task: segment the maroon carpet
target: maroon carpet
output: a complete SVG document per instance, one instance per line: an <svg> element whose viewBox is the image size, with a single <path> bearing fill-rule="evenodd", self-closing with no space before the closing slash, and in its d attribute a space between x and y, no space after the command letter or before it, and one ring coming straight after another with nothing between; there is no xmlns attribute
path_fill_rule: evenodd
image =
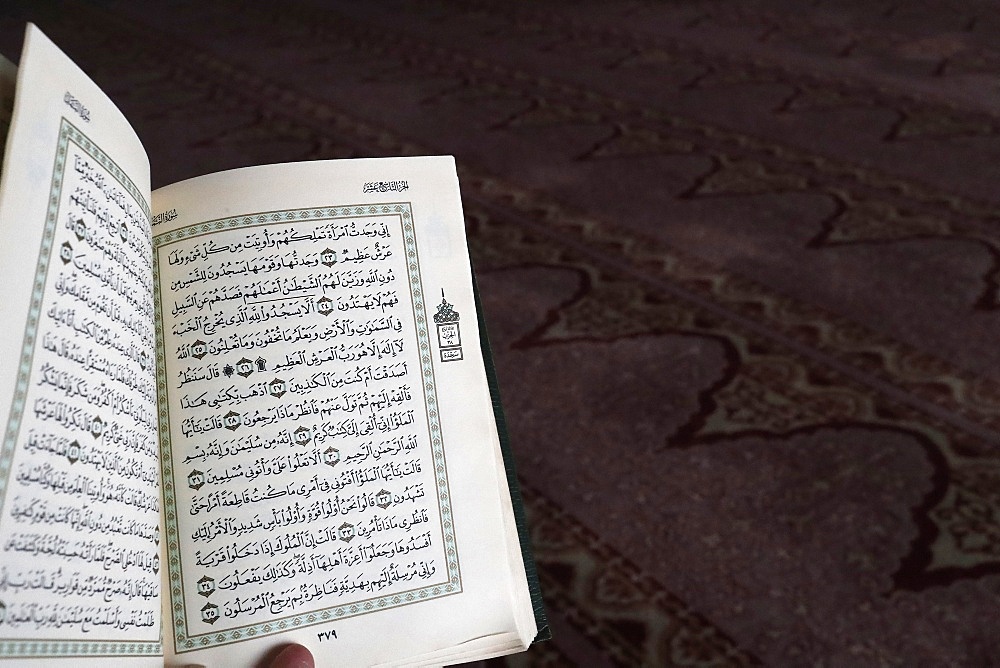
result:
<svg viewBox="0 0 1000 668"><path fill-rule="evenodd" d="M500 662L513 665L656 666L971 666L1000 665L1000 116L1000 16L991 2L816 0L536 2L264 3L184 1L154 9L121 2L6 2L0 12L0 51L16 57L25 19L34 20L106 89L132 121L150 153L154 186L210 171L264 162L374 155L453 153L459 161L470 237L555 639Z"/></svg>

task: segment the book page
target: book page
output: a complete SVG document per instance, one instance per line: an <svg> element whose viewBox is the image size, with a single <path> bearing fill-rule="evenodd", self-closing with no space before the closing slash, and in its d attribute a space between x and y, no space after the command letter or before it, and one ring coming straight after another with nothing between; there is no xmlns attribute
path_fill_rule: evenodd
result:
<svg viewBox="0 0 1000 668"><path fill-rule="evenodd" d="M160 514L153 357L151 241L148 217L149 171L145 154L127 121L95 85L37 29L29 25L17 78L16 96L0 183L0 320L0 408L4 429L0 453L0 660L65 658L73 665L108 665L109 657L128 658L129 665L162 665L160 585Z"/></svg>
<svg viewBox="0 0 1000 668"><path fill-rule="evenodd" d="M288 164L237 170L185 182L155 192L153 220L161 403L161 437L170 587L168 661L248 666L278 644L294 641L310 646L320 665L439 662L439 657L486 656L525 647L535 632L524 627L524 576L511 566L510 532L505 525L505 483L500 475L497 436L484 371L455 166L451 158L401 158Z"/></svg>

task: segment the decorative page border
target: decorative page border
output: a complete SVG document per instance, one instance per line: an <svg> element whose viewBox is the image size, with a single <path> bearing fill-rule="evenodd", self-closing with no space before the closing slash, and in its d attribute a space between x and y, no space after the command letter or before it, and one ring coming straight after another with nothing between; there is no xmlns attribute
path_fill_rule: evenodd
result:
<svg viewBox="0 0 1000 668"><path fill-rule="evenodd" d="M37 658L136 657L162 656L162 641L102 641L98 640L78 641L43 639L0 640L0 666L3 659L20 658L33 659Z"/></svg>
<svg viewBox="0 0 1000 668"><path fill-rule="evenodd" d="M136 186L117 164L93 141L66 119L62 118L52 176L48 206L35 274L27 321L25 328L15 389L0 455L0 514L5 506L7 486L24 412L44 293L55 235L69 143L73 143L82 151L102 165L132 197L149 220L150 207ZM44 657L129 656L159 656L163 654L161 640L151 641L26 639L0 639L0 656L28 658Z"/></svg>
<svg viewBox="0 0 1000 668"><path fill-rule="evenodd" d="M459 593L462 589L442 434L428 324L410 201L377 204L348 205L260 212L197 223L153 237L154 304L157 339L157 387L165 529L175 653L179 654L205 648L226 645L325 622L352 617ZM186 624L187 615L178 538L176 498L174 492L174 472L169 429L169 406L166 398L165 355L158 256L158 249L173 242L226 230L304 221L313 222L343 218L358 218L398 215L403 235L412 307L416 326L423 387L447 563L447 579L443 582L387 596L378 596L360 601L287 616L274 621L246 625L224 631L188 635Z"/></svg>

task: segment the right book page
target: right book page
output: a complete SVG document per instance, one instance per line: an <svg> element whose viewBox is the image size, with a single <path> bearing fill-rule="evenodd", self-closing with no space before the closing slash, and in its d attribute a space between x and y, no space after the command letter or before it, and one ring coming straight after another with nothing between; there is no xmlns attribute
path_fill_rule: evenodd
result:
<svg viewBox="0 0 1000 668"><path fill-rule="evenodd" d="M153 198L160 432L167 540L166 652L170 661L234 665L254 661L279 643L300 642L311 648L320 664L451 663L524 649L536 632L486 377L454 161L447 157L312 162L250 168L193 179L156 191Z"/></svg>

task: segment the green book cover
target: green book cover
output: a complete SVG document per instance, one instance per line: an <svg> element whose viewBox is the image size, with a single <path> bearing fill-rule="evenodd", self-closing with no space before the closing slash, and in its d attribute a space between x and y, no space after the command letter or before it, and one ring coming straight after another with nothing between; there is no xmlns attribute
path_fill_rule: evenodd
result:
<svg viewBox="0 0 1000 668"><path fill-rule="evenodd" d="M533 643L547 640L552 637L545 610L522 499L516 473L516 469L500 395L499 386L488 335L478 286L473 271L473 285L480 335L480 342L502 453L525 569L527 576L529 590L538 631Z"/></svg>

